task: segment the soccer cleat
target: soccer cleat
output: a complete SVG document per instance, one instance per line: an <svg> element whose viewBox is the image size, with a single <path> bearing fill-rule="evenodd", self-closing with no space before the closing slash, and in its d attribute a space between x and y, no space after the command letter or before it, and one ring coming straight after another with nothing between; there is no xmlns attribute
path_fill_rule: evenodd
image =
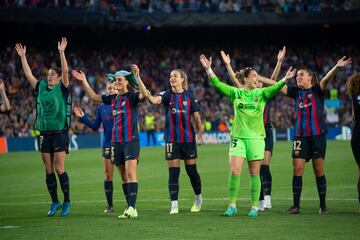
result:
<svg viewBox="0 0 360 240"><path fill-rule="evenodd" d="M229 206L227 210L224 212L224 216L230 217L231 216L235 216L237 213L237 208L232 206Z"/></svg>
<svg viewBox="0 0 360 240"><path fill-rule="evenodd" d="M252 217L256 217L257 216L258 208L253 206L248 214L248 216Z"/></svg>
<svg viewBox="0 0 360 240"><path fill-rule="evenodd" d="M64 202L63 205L62 210L60 214L60 216L65 217L63 216L68 216L70 213L71 206L70 202Z"/></svg>
<svg viewBox="0 0 360 240"><path fill-rule="evenodd" d="M48 217L54 216L58 210L59 210L63 207L62 206L59 202L53 202L50 207L50 209L48 213L47 214Z"/></svg>
<svg viewBox="0 0 360 240"><path fill-rule="evenodd" d="M265 195L264 200L264 207L267 211L268 210L272 208L271 199L270 195Z"/></svg>
<svg viewBox="0 0 360 240"><path fill-rule="evenodd" d="M260 211L264 211L265 209L264 205L265 207L265 201L264 200L260 200L258 204L258 210Z"/></svg>
<svg viewBox="0 0 360 240"><path fill-rule="evenodd" d="M122 215L118 216L118 218L123 219L133 218L137 218L138 216L137 210L131 206L129 206L124 212Z"/></svg>
<svg viewBox="0 0 360 240"><path fill-rule="evenodd" d="M110 213L114 212L113 206L108 206L104 211L104 213L108 214L112 214Z"/></svg>
<svg viewBox="0 0 360 240"><path fill-rule="evenodd" d="M179 209L177 208L171 208L170 212L171 216L173 214L178 214L179 213Z"/></svg>
<svg viewBox="0 0 360 240"><path fill-rule="evenodd" d="M194 203L192 207L191 208L191 212L196 213L196 212L200 212L201 208L201 204L199 205L198 205Z"/></svg>
<svg viewBox="0 0 360 240"><path fill-rule="evenodd" d="M282 213L284 213L286 215L295 214L299 214L301 212L300 209L300 208L293 206L291 207Z"/></svg>
<svg viewBox="0 0 360 240"><path fill-rule="evenodd" d="M328 209L326 207L324 208L320 208L319 210L319 214L327 214L328 213Z"/></svg>

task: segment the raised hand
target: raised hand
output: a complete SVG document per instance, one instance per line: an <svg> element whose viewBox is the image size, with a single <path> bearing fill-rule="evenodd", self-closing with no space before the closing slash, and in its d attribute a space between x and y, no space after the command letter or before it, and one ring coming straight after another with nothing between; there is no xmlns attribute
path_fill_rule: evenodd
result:
<svg viewBox="0 0 360 240"><path fill-rule="evenodd" d="M26 46L22 46L22 44L20 43L16 43L15 45L15 49L19 56L22 57L20 56L25 56L26 52Z"/></svg>
<svg viewBox="0 0 360 240"><path fill-rule="evenodd" d="M221 55L223 60L225 64L230 64L231 62L231 60L229 54L226 54L222 49L221 51Z"/></svg>
<svg viewBox="0 0 360 240"><path fill-rule="evenodd" d="M85 115L82 109L78 107L75 106L73 109L74 114L78 117L83 117Z"/></svg>
<svg viewBox="0 0 360 240"><path fill-rule="evenodd" d="M291 67L290 67L287 72L285 78L286 80L290 79L294 77L296 72L296 69L294 69Z"/></svg>
<svg viewBox="0 0 360 240"><path fill-rule="evenodd" d="M282 61L284 59L286 52L286 48L284 45L281 51L280 49L279 52L277 56L278 61Z"/></svg>
<svg viewBox="0 0 360 240"><path fill-rule="evenodd" d="M1 91L5 90L5 86L1 78L0 81L0 91Z"/></svg>
<svg viewBox="0 0 360 240"><path fill-rule="evenodd" d="M201 63L204 68L204 69L208 69L211 68L212 61L212 57L211 56L208 60L205 55L201 54L203 55L200 55L199 59Z"/></svg>
<svg viewBox="0 0 360 240"><path fill-rule="evenodd" d="M136 64L132 64L131 69L134 74L134 75L139 76L140 75L140 71L138 66Z"/></svg>
<svg viewBox="0 0 360 240"><path fill-rule="evenodd" d="M342 58L338 60L336 66L340 67L344 67L350 64L351 64L351 58L346 59L346 56L343 56Z"/></svg>
<svg viewBox="0 0 360 240"><path fill-rule="evenodd" d="M67 46L67 39L64 37L62 37L61 42L58 42L58 49L60 52L64 52Z"/></svg>
<svg viewBox="0 0 360 240"><path fill-rule="evenodd" d="M78 80L83 81L87 82L85 81L87 81L85 73L84 73L81 71L79 72L75 70L72 70L71 72L73 77Z"/></svg>

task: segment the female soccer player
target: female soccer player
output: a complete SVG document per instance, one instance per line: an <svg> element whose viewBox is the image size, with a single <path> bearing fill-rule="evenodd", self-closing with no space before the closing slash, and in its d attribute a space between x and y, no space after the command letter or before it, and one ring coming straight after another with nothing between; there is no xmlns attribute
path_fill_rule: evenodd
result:
<svg viewBox="0 0 360 240"><path fill-rule="evenodd" d="M128 207L119 218L135 218L139 216L135 207L138 189L137 172L137 165L140 149L138 129L138 103L144 98L143 95L137 92L129 91L130 88L136 88L137 84L133 74L124 70L118 71L114 74L107 74L107 76L111 81L115 81L113 87L117 90L117 94L109 95L99 95L95 93L89 84L84 73L73 70L72 75L77 79L81 81L86 93L92 100L106 104L111 105L113 118L114 122L112 130L112 143L111 154L114 165L120 166L124 166L126 174L126 182L122 182L127 184L127 199Z"/></svg>
<svg viewBox="0 0 360 240"><path fill-rule="evenodd" d="M360 203L360 144L359 140L360 138L360 73L355 73L357 74L354 74L348 79L347 84L347 88L349 97L352 99L352 109L354 121L354 125L352 133L351 144L352 149L354 157L358 166L359 172L359 176L357 185L358 191L359 205Z"/></svg>
<svg viewBox="0 0 360 240"><path fill-rule="evenodd" d="M295 107L297 116L295 124L292 154L293 162L293 180L292 184L293 192L293 206L286 210L284 214L296 214L300 213L300 197L302 189L302 176L304 171L305 163L312 159L312 164L316 180L320 204L319 214L323 214L327 212L326 201L326 180L324 172L324 159L326 151L326 125L323 118L324 98L324 92L328 83L335 75L339 68L345 67L351 63L351 59L346 59L343 57L337 61L337 63L318 84L316 75L310 70L306 68L300 68L296 75L297 87L289 87L285 86L282 91L289 97L295 99Z"/></svg>
<svg viewBox="0 0 360 240"><path fill-rule="evenodd" d="M270 170L270 161L272 156L273 146L273 134L270 115L270 108L272 100L273 99L269 99L265 105L264 114L264 123L266 136L265 141L265 146L264 159L261 163L260 171L261 187L259 203L259 210L261 211L272 208L271 200L272 178ZM231 66L231 61L230 56L223 51L221 51L221 55L224 62L230 78L235 86L239 88L243 88L243 86L237 78L236 75L241 76L240 72L236 74L233 70ZM271 80L277 80L281 67L282 62L284 58L286 51L285 45L282 50L280 50L277 56L277 63L271 77ZM261 88L263 83L261 81L267 82L267 79L258 75L259 80L258 87Z"/></svg>
<svg viewBox="0 0 360 240"><path fill-rule="evenodd" d="M1 78L0 81L0 93L2 100L3 103L0 106L0 114L9 112L11 108L10 103L5 91L5 87L4 83Z"/></svg>
<svg viewBox="0 0 360 240"><path fill-rule="evenodd" d="M221 82L214 73L211 68L212 58L208 60L204 55L200 55L200 61L207 73L213 86L222 94L230 99L234 107L235 117L231 130L231 140L229 152L230 173L229 180L229 191L230 203L228 208L223 215L228 216L233 216L237 213L236 200L240 185L240 177L242 166L245 160L248 161L250 178L251 198L251 209L247 216L257 217L258 208L258 204L260 193L260 164L264 157L265 144L264 140L265 136L265 131L263 121L263 114L265 105L267 100L275 96L281 89L285 85L286 81L294 76L295 70L289 69L285 77L273 86L265 88L257 88L257 74L255 70L251 68L245 68L243 73L244 77L242 80L243 88L235 88Z"/></svg>
<svg viewBox="0 0 360 240"><path fill-rule="evenodd" d="M142 81L137 66L133 64L133 70L137 76L142 94L146 96L151 104L163 104L165 112L166 124L164 139L166 141L165 146L165 159L167 160L169 171L168 188L171 201L171 207L170 214L175 214L179 213L178 202L179 184L180 164L180 160L184 160L186 171L190 179L195 195L195 201L190 212L200 212L202 203L201 186L201 179L196 166L197 153L196 142L201 145L202 141L202 127L201 118L199 113L200 109L197 101L193 94L187 90L187 76L185 72L179 69L174 69L170 74L170 82L171 90L161 92L156 96L151 96ZM191 115L194 118L197 131L197 142L195 139L195 132L191 122Z"/></svg>
<svg viewBox="0 0 360 240"><path fill-rule="evenodd" d="M58 43L58 47L61 63L61 69L54 67L50 68L48 72L47 80L42 80L38 81L33 75L26 58L26 47L19 43L15 44L15 49L20 57L23 69L26 77L31 86L37 93L37 111L35 123L35 129L40 132L39 141L39 149L45 166L46 174L46 182L52 201L48 216L54 216L58 210L62 209L60 216L66 216L70 214L70 199L69 194L70 187L68 174L65 170L64 165L69 143L68 130L70 128L71 106L71 99L69 86L68 69L68 65L65 56L65 51L67 44L67 39L63 37ZM64 196L64 202L62 206L60 203L57 194L57 184L54 172L54 168L58 175L60 183Z"/></svg>
<svg viewBox="0 0 360 240"><path fill-rule="evenodd" d="M111 105L101 104L97 108L95 121L91 121L85 113L78 107L74 107L74 112L76 116L80 118L80 121L89 127L94 131L97 131L102 123L103 127L102 140L102 154L105 173L104 186L104 190L107 202L108 205L104 211L104 213L111 213L114 211L113 206L113 181L114 167L111 161L111 145L113 122L114 122L113 118L112 109ZM127 182L125 169L125 165L118 165L118 169L123 183L122 188L125 196L127 199ZM109 93L116 94L111 83L109 83L107 87L107 92Z"/></svg>

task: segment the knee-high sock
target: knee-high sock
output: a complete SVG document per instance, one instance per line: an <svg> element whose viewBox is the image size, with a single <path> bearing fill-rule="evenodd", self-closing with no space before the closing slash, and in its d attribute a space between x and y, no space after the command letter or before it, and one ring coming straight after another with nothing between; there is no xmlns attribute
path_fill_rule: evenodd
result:
<svg viewBox="0 0 360 240"><path fill-rule="evenodd" d="M108 205L108 206L112 207L113 205L113 183L112 181L108 181L104 180L104 190Z"/></svg>
<svg viewBox="0 0 360 240"><path fill-rule="evenodd" d="M326 208L326 200L325 202L326 196L326 189L327 191L326 183L326 179L325 175L324 175L320 177L316 177L317 188L320 201L320 208Z"/></svg>
<svg viewBox="0 0 360 240"><path fill-rule="evenodd" d="M188 175L190 179L191 183L192 186L195 194L197 195L201 194L201 179L198 173L196 164L192 165L185 165L185 168Z"/></svg>
<svg viewBox="0 0 360 240"><path fill-rule="evenodd" d="M300 208L300 198L302 190L302 176L293 176L292 186L293 194L293 206L296 207Z"/></svg>
<svg viewBox="0 0 360 240"><path fill-rule="evenodd" d="M129 205L128 200L128 183L123 183L122 186L123 191L127 205Z"/></svg>
<svg viewBox="0 0 360 240"><path fill-rule="evenodd" d="M180 168L176 167L171 167L170 166L169 171L168 188L171 201L176 201L178 200L179 186L179 182Z"/></svg>
<svg viewBox="0 0 360 240"><path fill-rule="evenodd" d="M58 175L60 182L61 188L64 195L64 202L70 202L69 193L70 195L70 186L68 174L66 172L62 173L64 174Z"/></svg>
<svg viewBox="0 0 360 240"><path fill-rule="evenodd" d="M269 165L261 165L260 172L262 184L262 190L264 195L271 195L272 182L272 178L270 170Z"/></svg>
<svg viewBox="0 0 360 240"><path fill-rule="evenodd" d="M128 201L128 205L134 208L135 208L136 201L137 197L138 189L138 183L136 182L130 182L132 183L127 183L128 185L128 198L127 196Z"/></svg>
<svg viewBox="0 0 360 240"><path fill-rule="evenodd" d="M46 182L49 194L50 194L53 203L54 202L59 202L57 194L57 183L55 173L51 173L53 174L46 174Z"/></svg>
<svg viewBox="0 0 360 240"><path fill-rule="evenodd" d="M251 199L251 205L257 207L258 207L259 198L260 194L261 186L260 176L258 175L256 176L250 176L250 181Z"/></svg>
<svg viewBox="0 0 360 240"><path fill-rule="evenodd" d="M235 206L240 186L240 175L234 175L230 173L228 181L228 185L229 197L230 204L234 204Z"/></svg>

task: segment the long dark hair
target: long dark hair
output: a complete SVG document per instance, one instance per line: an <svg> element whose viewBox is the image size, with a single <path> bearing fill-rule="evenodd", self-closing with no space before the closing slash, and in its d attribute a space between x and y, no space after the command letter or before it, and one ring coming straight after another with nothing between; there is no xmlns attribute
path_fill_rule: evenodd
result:
<svg viewBox="0 0 360 240"><path fill-rule="evenodd" d="M349 97L353 97L351 96L360 94L360 73L356 73L349 77L346 83L347 86L347 90Z"/></svg>
<svg viewBox="0 0 360 240"><path fill-rule="evenodd" d="M314 85L320 82L319 81L319 80L317 76L313 71L306 67L302 67L298 69L298 71L302 70L307 72L311 77L311 84Z"/></svg>

